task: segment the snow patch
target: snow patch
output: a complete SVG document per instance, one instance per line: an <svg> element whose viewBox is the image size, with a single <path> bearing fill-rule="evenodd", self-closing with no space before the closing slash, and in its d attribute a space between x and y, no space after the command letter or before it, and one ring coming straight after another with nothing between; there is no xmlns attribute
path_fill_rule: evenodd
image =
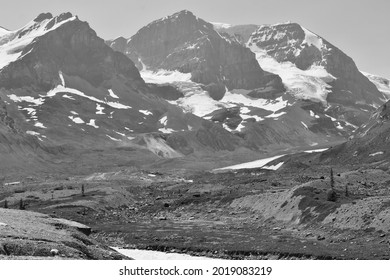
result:
<svg viewBox="0 0 390 280"><path fill-rule="evenodd" d="M65 87L65 81L63 75L61 71L59 71L59 76L61 81L61 85Z"/></svg>
<svg viewBox="0 0 390 280"><path fill-rule="evenodd" d="M374 153L368 155L370 156L375 156L384 154L384 152L380 151L382 152L378 152Z"/></svg>
<svg viewBox="0 0 390 280"><path fill-rule="evenodd" d="M306 153L313 153L322 152L328 150L328 148L322 148L324 149L319 149L309 150L303 151Z"/></svg>
<svg viewBox="0 0 390 280"><path fill-rule="evenodd" d="M262 169L274 170L278 170L284 163L285 162L281 162L275 165L265 166L262 167Z"/></svg>
<svg viewBox="0 0 390 280"><path fill-rule="evenodd" d="M158 129L160 132L169 134L170 133L174 132L174 130L170 128L162 128Z"/></svg>
<svg viewBox="0 0 390 280"><path fill-rule="evenodd" d="M96 104L96 113L97 115L101 114L101 115L105 114L103 111L104 107L97 103Z"/></svg>
<svg viewBox="0 0 390 280"><path fill-rule="evenodd" d="M73 122L77 124L81 124L86 123L79 117L69 116L67 117L73 121Z"/></svg>
<svg viewBox="0 0 390 280"><path fill-rule="evenodd" d="M122 141L113 137L111 137L111 136L106 134L107 137L114 141L118 142Z"/></svg>
<svg viewBox="0 0 390 280"><path fill-rule="evenodd" d="M166 116L162 117L159 121L162 125L166 126L167 124L167 120L168 122L167 117L168 116Z"/></svg>
<svg viewBox="0 0 390 280"><path fill-rule="evenodd" d="M40 133L33 131L26 131L26 135L27 134L35 136L40 136Z"/></svg>
<svg viewBox="0 0 390 280"><path fill-rule="evenodd" d="M44 128L48 128L46 127L40 122L37 122L33 125L36 127L46 129Z"/></svg>
<svg viewBox="0 0 390 280"><path fill-rule="evenodd" d="M112 89L108 89L109 95L114 98L118 99L119 97L114 93Z"/></svg>
<svg viewBox="0 0 390 280"><path fill-rule="evenodd" d="M29 96L17 96L14 94L10 94L12 95L8 95L8 96L12 101L17 102L25 102L32 103L36 106L42 105L44 103L44 99L42 98L36 98Z"/></svg>
<svg viewBox="0 0 390 280"><path fill-rule="evenodd" d="M264 166L268 163L281 157L285 155L283 154L284 155L280 155L272 157L262 159L245 163L235 165L217 169L213 170L216 171L223 170L227 170L234 169L232 170L243 169L256 168L260 168Z"/></svg>
<svg viewBox="0 0 390 280"><path fill-rule="evenodd" d="M46 97L54 97L57 93L61 93L63 92L68 93L82 97L98 103L105 104L113 108L120 109L128 109L132 108L132 107L116 102L107 102L91 96L89 96L82 92L76 89L70 88L65 87L61 85L58 85L58 86L54 88L47 93Z"/></svg>
<svg viewBox="0 0 390 280"><path fill-rule="evenodd" d="M139 112L145 115L153 115L153 113L147 110L139 110Z"/></svg>
<svg viewBox="0 0 390 280"><path fill-rule="evenodd" d="M76 100L74 98L68 95L65 94L61 97L66 98L72 100Z"/></svg>
<svg viewBox="0 0 390 280"><path fill-rule="evenodd" d="M96 120L94 119L90 119L90 121L86 124L95 128L99 128L100 127L96 125Z"/></svg>
<svg viewBox="0 0 390 280"><path fill-rule="evenodd" d="M114 247L113 248L113 249L124 255L136 260L175 260L212 260L211 258L192 256L184 254L173 253L169 253L157 251L148 250L128 249L122 249Z"/></svg>

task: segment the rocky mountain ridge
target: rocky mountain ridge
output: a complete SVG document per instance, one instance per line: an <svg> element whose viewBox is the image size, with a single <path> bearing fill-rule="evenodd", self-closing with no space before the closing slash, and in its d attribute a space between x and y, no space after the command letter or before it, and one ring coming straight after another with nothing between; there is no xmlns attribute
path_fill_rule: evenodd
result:
<svg viewBox="0 0 390 280"><path fill-rule="evenodd" d="M348 138L352 132L369 119L371 113L385 101L384 96L358 69L352 59L336 47L321 37L296 23L288 23L272 25L233 25L207 22L198 18L188 11L182 11L155 21L140 29L135 35L128 39L120 38L107 43L116 50L122 52L132 59L141 71L141 75L146 82L172 85L182 92L183 96L170 102L196 115L210 120L239 135L256 148L289 147L299 144L314 146ZM218 84L221 80L216 85L197 78L200 74L188 70L187 64L201 57L215 65L221 65L199 51L207 54L207 47L200 38L208 39L217 37L222 44L239 45L251 50L261 68L280 77L283 83L283 89L277 80L268 81L263 87L252 90L247 90L238 84L227 86L223 92ZM219 48L211 43L215 39L211 39L210 43L216 52L213 57L226 57L233 65L232 54L225 48ZM207 67L198 70L211 77ZM241 75L234 72L235 77ZM305 135L302 139L299 135Z"/></svg>

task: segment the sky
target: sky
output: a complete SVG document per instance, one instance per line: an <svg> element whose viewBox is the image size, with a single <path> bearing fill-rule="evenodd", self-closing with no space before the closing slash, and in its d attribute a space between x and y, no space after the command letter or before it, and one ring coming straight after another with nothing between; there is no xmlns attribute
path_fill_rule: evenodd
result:
<svg viewBox="0 0 390 280"><path fill-rule="evenodd" d="M0 0L0 26L12 30L18 29L43 12L50 12L54 15L69 11L78 16L80 20L87 21L102 39L111 39L121 36L128 38L135 34L137 30L154 20L184 9L189 10L199 17L207 21L235 24L271 24L289 21L298 23L329 41L352 57L360 70L390 78L390 60L389 56L390 48L390 0L329 0L323 1L311 0L139 0L112 0L108 1L86 0L29 0L11 1Z"/></svg>

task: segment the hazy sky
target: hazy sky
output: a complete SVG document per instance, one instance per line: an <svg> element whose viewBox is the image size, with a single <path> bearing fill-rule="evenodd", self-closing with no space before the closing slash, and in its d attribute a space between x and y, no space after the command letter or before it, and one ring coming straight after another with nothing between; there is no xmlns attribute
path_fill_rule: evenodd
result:
<svg viewBox="0 0 390 280"><path fill-rule="evenodd" d="M88 21L90 25L102 38L107 39L115 38L119 36L130 37L141 27L154 20L184 9L192 11L195 15L208 21L222 22L234 24L253 23L257 24L274 23L289 21L300 23L308 29L320 35L338 47L354 59L360 70L369 72L390 78L390 0L328 0L324 1L306 0L143 0L139 1L131 0L112 0L108 1L92 0L68 0L64 1L48 0L39 0L11 1L0 0L1 5L0 16L0 25L11 30L18 29L42 12L50 12L55 15L64 12L69 11L79 16L81 20Z"/></svg>

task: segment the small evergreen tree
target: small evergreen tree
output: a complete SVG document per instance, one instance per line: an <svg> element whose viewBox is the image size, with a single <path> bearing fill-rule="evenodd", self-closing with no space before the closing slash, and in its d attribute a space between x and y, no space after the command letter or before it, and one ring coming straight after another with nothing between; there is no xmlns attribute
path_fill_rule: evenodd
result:
<svg viewBox="0 0 390 280"><path fill-rule="evenodd" d="M5 199L4 204L4 208L7 209L8 207L8 203L7 199Z"/></svg>
<svg viewBox="0 0 390 280"><path fill-rule="evenodd" d="M24 210L25 208L24 202L22 198L20 199L19 208L20 210Z"/></svg>
<svg viewBox="0 0 390 280"><path fill-rule="evenodd" d="M348 185L345 185L345 196L348 197L349 197L349 194Z"/></svg>
<svg viewBox="0 0 390 280"><path fill-rule="evenodd" d="M85 195L85 187L83 183L81 187L81 191L83 198Z"/></svg>
<svg viewBox="0 0 390 280"><path fill-rule="evenodd" d="M331 167L330 172L330 186L333 191L334 188L334 179L333 170Z"/></svg>
<svg viewBox="0 0 390 280"><path fill-rule="evenodd" d="M327 193L327 200L330 201L335 202L337 199L337 194L334 188L334 179L333 170L331 167L330 172L330 188L331 188Z"/></svg>

